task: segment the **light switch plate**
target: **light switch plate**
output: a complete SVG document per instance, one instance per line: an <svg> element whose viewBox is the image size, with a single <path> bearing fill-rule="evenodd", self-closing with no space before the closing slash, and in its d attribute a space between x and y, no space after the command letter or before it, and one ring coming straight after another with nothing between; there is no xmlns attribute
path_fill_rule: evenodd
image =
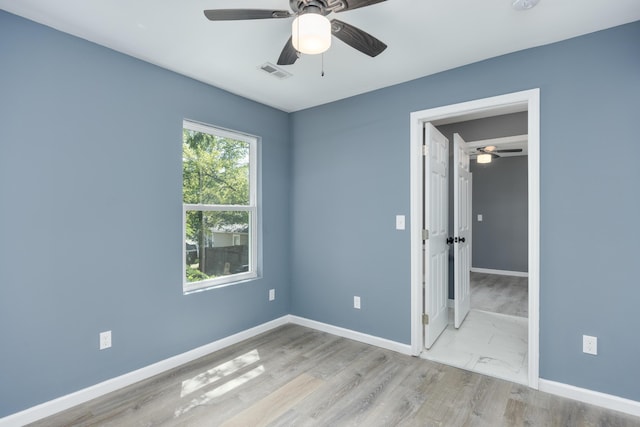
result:
<svg viewBox="0 0 640 427"><path fill-rule="evenodd" d="M361 301L359 296L354 296L354 308L359 309L361 308Z"/></svg>
<svg viewBox="0 0 640 427"><path fill-rule="evenodd" d="M482 222L483 220L483 216L482 214L478 214L477 216L477 220L478 222Z"/></svg>
<svg viewBox="0 0 640 427"><path fill-rule="evenodd" d="M399 230L405 230L405 216L403 215L396 215L396 229Z"/></svg>
<svg viewBox="0 0 640 427"><path fill-rule="evenodd" d="M275 300L275 289L270 289L269 292L269 301L271 301Z"/></svg>

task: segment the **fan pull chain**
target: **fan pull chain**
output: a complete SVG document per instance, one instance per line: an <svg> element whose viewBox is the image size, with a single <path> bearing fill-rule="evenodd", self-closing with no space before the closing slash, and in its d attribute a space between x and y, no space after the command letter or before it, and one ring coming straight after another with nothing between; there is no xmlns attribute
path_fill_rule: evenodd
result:
<svg viewBox="0 0 640 427"><path fill-rule="evenodd" d="M321 61L321 77L324 77L325 74L324 69L324 53L322 53L321 56L322 56Z"/></svg>

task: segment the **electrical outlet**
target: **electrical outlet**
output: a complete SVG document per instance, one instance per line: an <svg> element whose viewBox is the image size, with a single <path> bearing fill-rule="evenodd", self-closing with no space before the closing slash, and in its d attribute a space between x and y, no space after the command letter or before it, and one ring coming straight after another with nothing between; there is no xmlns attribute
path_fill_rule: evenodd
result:
<svg viewBox="0 0 640 427"><path fill-rule="evenodd" d="M112 347L111 331L100 332L100 342L99 346L100 350L103 350Z"/></svg>
<svg viewBox="0 0 640 427"><path fill-rule="evenodd" d="M403 215L396 215L396 230L405 230L405 216Z"/></svg>
<svg viewBox="0 0 640 427"><path fill-rule="evenodd" d="M597 355L597 337L591 336L583 335L583 352L587 354Z"/></svg>
<svg viewBox="0 0 640 427"><path fill-rule="evenodd" d="M269 301L271 301L275 300L275 289L270 289L269 292Z"/></svg>
<svg viewBox="0 0 640 427"><path fill-rule="evenodd" d="M360 309L361 307L361 300L359 296L354 296L354 308L356 309Z"/></svg>

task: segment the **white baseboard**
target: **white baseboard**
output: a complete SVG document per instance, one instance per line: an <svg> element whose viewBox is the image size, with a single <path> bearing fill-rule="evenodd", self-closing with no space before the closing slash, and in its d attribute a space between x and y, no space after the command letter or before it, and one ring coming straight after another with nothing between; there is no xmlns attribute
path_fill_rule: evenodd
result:
<svg viewBox="0 0 640 427"><path fill-rule="evenodd" d="M158 362L153 364L94 385L5 417L0 419L0 427L22 426L28 424L96 398L184 364L277 327L289 323L289 315L281 317L241 332Z"/></svg>
<svg viewBox="0 0 640 427"><path fill-rule="evenodd" d="M590 404L636 416L640 416L640 402L616 396L557 382L543 379L539 379L539 390L545 392L575 400Z"/></svg>
<svg viewBox="0 0 640 427"><path fill-rule="evenodd" d="M291 323L307 327L335 335L383 348L397 352L402 354L411 355L411 346L386 339L351 330L312 320L292 315L290 315L289 318Z"/></svg>
<svg viewBox="0 0 640 427"><path fill-rule="evenodd" d="M472 267L470 270L471 272L480 273L500 275L503 275L519 277L528 277L528 272L513 271L503 270L492 269L480 268Z"/></svg>

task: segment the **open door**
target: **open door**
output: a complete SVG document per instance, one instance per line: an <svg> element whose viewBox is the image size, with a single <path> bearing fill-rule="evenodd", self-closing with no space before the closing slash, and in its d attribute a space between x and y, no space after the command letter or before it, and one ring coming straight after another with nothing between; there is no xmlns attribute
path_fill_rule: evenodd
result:
<svg viewBox="0 0 640 427"><path fill-rule="evenodd" d="M470 283L472 224L471 210L472 206L472 175L470 171L470 160L469 155L465 150L466 144L460 135L456 133L453 138L454 148L454 245L454 328L459 328L470 309Z"/></svg>
<svg viewBox="0 0 640 427"><path fill-rule="evenodd" d="M449 140L443 135L430 123L424 123L424 185L423 210L424 214L423 233L423 305L424 347L429 349L448 324L448 313L447 309L448 293L448 260L449 248L447 243L448 225L448 178Z"/></svg>

